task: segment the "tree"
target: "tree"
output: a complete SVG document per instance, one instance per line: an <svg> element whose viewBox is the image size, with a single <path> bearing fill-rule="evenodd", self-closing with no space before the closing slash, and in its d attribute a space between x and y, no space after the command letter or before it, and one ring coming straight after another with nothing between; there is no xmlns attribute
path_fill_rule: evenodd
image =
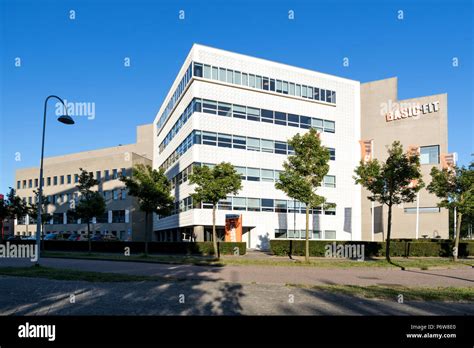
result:
<svg viewBox="0 0 474 348"><path fill-rule="evenodd" d="M88 246L89 253L91 251L90 223L92 218L103 215L106 210L105 202L103 197L99 192L90 190L95 186L98 185L98 181L93 178L93 174L88 172L80 167L81 173L79 176L77 187L80 193L80 198L74 209L68 212L68 214L72 214L75 218L79 218L85 220L87 224Z"/></svg>
<svg viewBox="0 0 474 348"><path fill-rule="evenodd" d="M219 201L226 198L229 194L237 195L238 192L242 187L240 174L238 174L233 165L226 162L222 162L211 168L209 166L195 167L193 168L193 172L189 177L189 185L195 184L196 186L194 192L191 196L194 202L206 202L212 204L212 228L214 255L218 258L220 257L217 244L216 223L216 208Z"/></svg>
<svg viewBox="0 0 474 348"><path fill-rule="evenodd" d="M455 245L454 246L453 255L454 261L458 260L459 243L461 232L461 225L464 216L471 217L474 213L474 161L467 168L463 167L443 168L441 170L435 167L432 168L431 173L432 181L427 187L428 191L434 194L441 199L437 206L446 208L456 212L457 218Z"/></svg>
<svg viewBox="0 0 474 348"><path fill-rule="evenodd" d="M376 159L365 162L361 161L359 166L355 170L356 176L354 176L355 182L361 185L373 194L367 197L371 201L376 201L383 205L387 205L388 209L387 234L386 243L386 259L390 263L390 244L392 220L392 207L397 204L413 202L417 196L417 192L424 186L420 169L419 155L415 152L403 153L403 147L399 141L395 141L388 150L388 157L385 162L380 162Z"/></svg>
<svg viewBox="0 0 474 348"><path fill-rule="evenodd" d="M2 194L0 197L0 228L2 232L1 238L4 239L3 231L4 225L4 220L9 218L9 215L10 211L8 205L8 201L4 199L4 197Z"/></svg>
<svg viewBox="0 0 474 348"><path fill-rule="evenodd" d="M16 193L14 189L10 187L10 190L6 198L0 198L0 226L3 233L3 230L3 221L6 219L19 219L27 215L29 211L28 207L24 199L16 195ZM2 233L2 239L3 235Z"/></svg>
<svg viewBox="0 0 474 348"><path fill-rule="evenodd" d="M163 169L158 171L154 169L149 165L139 164L133 168L131 177L122 176L120 180L126 184L129 194L137 199L140 210L145 213L145 255L148 255L148 222L150 214L155 213L160 216L167 216L171 214L174 202L174 199L171 194L171 184L165 175Z"/></svg>
<svg viewBox="0 0 474 348"><path fill-rule="evenodd" d="M325 204L327 200L322 196L316 194L317 187L320 187L325 175L329 172L329 166L330 154L328 149L321 145L321 141L316 130L313 128L303 135L297 134L287 142L294 150L294 155L289 155L283 166L284 170L279 174L279 181L275 183L275 187L285 192L288 196L301 202L306 205L306 231L305 254L305 261L309 263L309 213L311 208ZM326 205L327 209L335 204Z"/></svg>
<svg viewBox="0 0 474 348"><path fill-rule="evenodd" d="M40 233L42 237L44 234L44 226L46 222L47 221L51 219L52 215L52 214L48 213L48 207L50 203L48 197L47 197L43 195L42 198L42 207L41 222L42 224ZM33 219L37 220L38 216L38 207L39 195L39 191L35 190L34 189L35 199L34 203L29 207L29 214Z"/></svg>

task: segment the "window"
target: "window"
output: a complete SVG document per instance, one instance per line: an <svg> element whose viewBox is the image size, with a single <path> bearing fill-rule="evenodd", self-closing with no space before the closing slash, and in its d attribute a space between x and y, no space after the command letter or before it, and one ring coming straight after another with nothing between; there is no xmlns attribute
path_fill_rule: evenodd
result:
<svg viewBox="0 0 474 348"><path fill-rule="evenodd" d="M232 198L228 197L227 198L219 201L218 204L217 208L220 210L232 210Z"/></svg>
<svg viewBox="0 0 474 348"><path fill-rule="evenodd" d="M290 83L289 86L289 94L291 95L295 95L295 85L294 83Z"/></svg>
<svg viewBox="0 0 474 348"><path fill-rule="evenodd" d="M307 97L307 91L306 86L302 86L302 90L301 93L302 91L301 95L302 94L301 96L305 98Z"/></svg>
<svg viewBox="0 0 474 348"><path fill-rule="evenodd" d="M237 173L240 174L242 180L246 180L246 167L234 167Z"/></svg>
<svg viewBox="0 0 474 348"><path fill-rule="evenodd" d="M245 151L246 147L246 138L244 137L237 136L233 136L233 148L244 149Z"/></svg>
<svg viewBox="0 0 474 348"><path fill-rule="evenodd" d="M324 187L326 187L335 188L336 186L335 176L330 175L326 175L325 177L324 175Z"/></svg>
<svg viewBox="0 0 474 348"><path fill-rule="evenodd" d="M286 213L287 211L287 201L285 200L275 200L275 212L279 212Z"/></svg>
<svg viewBox="0 0 474 348"><path fill-rule="evenodd" d="M255 88L256 84L255 75L250 74L249 77L249 87Z"/></svg>
<svg viewBox="0 0 474 348"><path fill-rule="evenodd" d="M118 173L117 169L113 169L112 172L113 179L118 179Z"/></svg>
<svg viewBox="0 0 474 348"><path fill-rule="evenodd" d="M440 212L440 208L438 207L420 207L419 209L419 213L438 213ZM417 207L412 207L408 208L404 208L404 212L408 214L416 214L417 209L415 208Z"/></svg>
<svg viewBox="0 0 474 348"><path fill-rule="evenodd" d="M196 63L194 63L194 76L201 77L203 77L203 69L202 64Z"/></svg>
<svg viewBox="0 0 474 348"><path fill-rule="evenodd" d="M256 198L249 198L247 199L248 207L248 211L260 211L260 199Z"/></svg>
<svg viewBox="0 0 474 348"><path fill-rule="evenodd" d="M229 83L233 83L233 71L231 70L227 70L227 82Z"/></svg>
<svg viewBox="0 0 474 348"><path fill-rule="evenodd" d="M122 177L126 177L127 175L127 169L125 168L121 168L121 175ZM98 181L100 178L100 170L98 173Z"/></svg>
<svg viewBox="0 0 474 348"><path fill-rule="evenodd" d="M218 115L223 116L230 117L232 116L231 111L231 104L223 103L219 102L218 105Z"/></svg>
<svg viewBox="0 0 474 348"><path fill-rule="evenodd" d="M336 209L337 208L333 207L328 208L330 207L324 209L324 214L327 215L336 215Z"/></svg>
<svg viewBox="0 0 474 348"><path fill-rule="evenodd" d="M322 89L320 91L320 100L322 101L326 101L326 90Z"/></svg>
<svg viewBox="0 0 474 348"><path fill-rule="evenodd" d="M51 177L47 177L47 186L51 186ZM24 181L24 185L23 185L25 189L26 187L26 181Z"/></svg>
<svg viewBox="0 0 474 348"><path fill-rule="evenodd" d="M257 76L256 79L256 88L261 89L263 89L262 81L262 77L261 76Z"/></svg>
<svg viewBox="0 0 474 348"><path fill-rule="evenodd" d="M312 239L321 239L321 231L319 230L313 230L312 233Z"/></svg>
<svg viewBox="0 0 474 348"><path fill-rule="evenodd" d="M63 213L53 213L53 224L63 224Z"/></svg>
<svg viewBox="0 0 474 348"><path fill-rule="evenodd" d="M29 179L28 182L28 188L32 188L33 184L32 186L33 182L32 184L32 179Z"/></svg>
<svg viewBox="0 0 474 348"><path fill-rule="evenodd" d="M320 89L318 88L314 88L313 93L314 91L314 98L312 99L319 100L320 100Z"/></svg>
<svg viewBox="0 0 474 348"><path fill-rule="evenodd" d="M269 83L269 79L267 77L263 77L263 89L265 90L269 90L270 85Z"/></svg>
<svg viewBox="0 0 474 348"><path fill-rule="evenodd" d="M287 230L283 229L277 229L273 230L275 231L275 238L287 238Z"/></svg>
<svg viewBox="0 0 474 348"><path fill-rule="evenodd" d="M330 121L324 120L324 131L327 132L331 133L335 133L335 123L334 121Z"/></svg>
<svg viewBox="0 0 474 348"><path fill-rule="evenodd" d="M35 187L38 187L38 184L39 180L37 179L35 179Z"/></svg>
<svg viewBox="0 0 474 348"><path fill-rule="evenodd" d="M311 126L317 130L318 131L322 132L323 130L323 120L319 119L317 119L313 118L311 121Z"/></svg>
<svg viewBox="0 0 474 348"><path fill-rule="evenodd" d="M305 129L309 129L311 126L311 118L306 116L300 116L300 127Z"/></svg>
<svg viewBox="0 0 474 348"><path fill-rule="evenodd" d="M220 147L224 147L231 148L232 146L232 139L231 135L222 134L218 134L218 146Z"/></svg>
<svg viewBox="0 0 474 348"><path fill-rule="evenodd" d="M264 109L262 109L261 112L261 120L262 122L273 123L273 111Z"/></svg>
<svg viewBox="0 0 474 348"><path fill-rule="evenodd" d="M17 189L21 189L21 181L17 181Z"/></svg>
<svg viewBox="0 0 474 348"><path fill-rule="evenodd" d="M216 67L212 67L212 79L214 80L218 80L218 68Z"/></svg>
<svg viewBox="0 0 474 348"><path fill-rule="evenodd" d="M300 213L300 203L298 201L294 200L289 200L288 203L288 212L295 212Z"/></svg>
<svg viewBox="0 0 474 348"><path fill-rule="evenodd" d="M283 142L279 142L275 141L275 150L274 152L278 154L287 154L287 144Z"/></svg>
<svg viewBox="0 0 474 348"><path fill-rule="evenodd" d="M262 169L261 172L262 177L262 181L272 182L275 181L274 176L274 171L269 169Z"/></svg>
<svg viewBox="0 0 474 348"><path fill-rule="evenodd" d="M112 223L125 223L125 211L123 210L113 210L112 213Z"/></svg>
<svg viewBox="0 0 474 348"><path fill-rule="evenodd" d="M438 164L439 162L439 145L435 145L433 146L424 146L420 147L420 164Z"/></svg>
<svg viewBox="0 0 474 348"><path fill-rule="evenodd" d="M299 230L288 230L288 238L299 238L300 234Z"/></svg>
<svg viewBox="0 0 474 348"><path fill-rule="evenodd" d="M335 160L336 155L335 154L335 149L333 148L328 148L328 149L330 153L330 160Z"/></svg>
<svg viewBox="0 0 474 348"><path fill-rule="evenodd" d="M79 182L79 175L78 174L74 174L74 182L77 183Z"/></svg>
<svg viewBox="0 0 474 348"><path fill-rule="evenodd" d="M244 86L248 86L248 75L246 73L242 73L242 85Z"/></svg>
<svg viewBox="0 0 474 348"><path fill-rule="evenodd" d="M260 169L258 168L247 168L247 180L252 181L260 181Z"/></svg>
<svg viewBox="0 0 474 348"><path fill-rule="evenodd" d="M296 96L301 96L301 85L298 85L297 83L296 87L296 91L295 89L296 93L295 92Z"/></svg>
<svg viewBox="0 0 474 348"><path fill-rule="evenodd" d="M233 210L246 210L246 198L240 197L234 197L232 200L233 206Z"/></svg>
<svg viewBox="0 0 474 348"><path fill-rule="evenodd" d="M262 152L273 153L274 151L274 141L270 140L266 140L262 139L261 142L261 150Z"/></svg>
<svg viewBox="0 0 474 348"><path fill-rule="evenodd" d="M294 114L289 114L287 115L288 119L288 125L294 127L299 127L299 116Z"/></svg>
<svg viewBox="0 0 474 348"><path fill-rule="evenodd" d="M274 116L275 114L275 124L284 125L286 125L287 116L286 113L279 112L275 111Z"/></svg>
<svg viewBox="0 0 474 348"><path fill-rule="evenodd" d="M204 65L204 67L203 74L204 78L211 79L211 66L207 65Z"/></svg>
<svg viewBox="0 0 474 348"><path fill-rule="evenodd" d="M233 117L245 119L246 117L246 108L245 106L237 105L233 105Z"/></svg>
<svg viewBox="0 0 474 348"><path fill-rule="evenodd" d="M271 91L275 91L275 81L274 79L270 79L270 89Z"/></svg>
<svg viewBox="0 0 474 348"><path fill-rule="evenodd" d="M259 109L248 107L247 110L247 119L249 120L256 121L260 121L260 109Z"/></svg>
<svg viewBox="0 0 474 348"><path fill-rule="evenodd" d="M276 92L281 93L282 91L282 81L278 80L276 80Z"/></svg>
<svg viewBox="0 0 474 348"><path fill-rule="evenodd" d="M261 202L262 211L271 212L275 211L274 210L274 200L272 199L262 199Z"/></svg>
<svg viewBox="0 0 474 348"><path fill-rule="evenodd" d="M104 179L105 181L109 180L109 170L105 170L104 173Z"/></svg>
<svg viewBox="0 0 474 348"><path fill-rule="evenodd" d="M99 181L101 180L101 171L96 171L96 180Z"/></svg>
<svg viewBox="0 0 474 348"><path fill-rule="evenodd" d="M203 139L202 143L205 145L207 145L216 146L217 136L216 138L216 133L204 132L203 133Z"/></svg>
<svg viewBox="0 0 474 348"><path fill-rule="evenodd" d="M223 82L226 82L226 69L222 68L219 68L219 80Z"/></svg>
<svg viewBox="0 0 474 348"><path fill-rule="evenodd" d="M120 190L116 189L114 190L113 191L113 200L118 200L119 198L119 191Z"/></svg>
<svg viewBox="0 0 474 348"><path fill-rule="evenodd" d="M254 138L247 138L247 150L254 151L260 151L260 139Z"/></svg>
<svg viewBox="0 0 474 348"><path fill-rule="evenodd" d="M324 234L325 239L336 239L336 231L332 230L326 230L325 229Z"/></svg>
<svg viewBox="0 0 474 348"><path fill-rule="evenodd" d="M288 94L288 82L284 81L283 80L282 89L283 94Z"/></svg>
<svg viewBox="0 0 474 348"><path fill-rule="evenodd" d="M121 199L124 200L127 198L127 190L125 189L121 189Z"/></svg>
<svg viewBox="0 0 474 348"><path fill-rule="evenodd" d="M202 112L206 113L215 114L216 114L217 106L217 102L209 100L203 100Z"/></svg>

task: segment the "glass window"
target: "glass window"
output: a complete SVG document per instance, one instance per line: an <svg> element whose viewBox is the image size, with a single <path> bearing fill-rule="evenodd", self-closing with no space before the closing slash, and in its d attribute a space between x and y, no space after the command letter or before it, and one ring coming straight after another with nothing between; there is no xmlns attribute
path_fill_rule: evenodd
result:
<svg viewBox="0 0 474 348"><path fill-rule="evenodd" d="M301 96L301 86L297 84L296 86L295 95L297 96Z"/></svg>
<svg viewBox="0 0 474 348"><path fill-rule="evenodd" d="M325 230L324 233L325 239L336 239L336 231L332 230Z"/></svg>
<svg viewBox="0 0 474 348"><path fill-rule="evenodd" d="M210 100L203 100L203 106L202 111L205 113L216 114L217 106L217 102Z"/></svg>
<svg viewBox="0 0 474 348"><path fill-rule="evenodd" d="M320 91L320 100L322 101L326 101L326 90L322 89Z"/></svg>
<svg viewBox="0 0 474 348"><path fill-rule="evenodd" d="M193 140L193 144L201 144L201 132L199 131L194 131L192 134Z"/></svg>
<svg viewBox="0 0 474 348"><path fill-rule="evenodd" d="M217 80L219 79L219 75L218 77L219 74L218 69L217 67L212 67L212 78L213 80Z"/></svg>
<svg viewBox="0 0 474 348"><path fill-rule="evenodd" d="M440 212L440 208L438 207L420 207L419 209L419 213L438 213ZM417 208L415 207L412 207L408 208L404 208L404 212L410 214L415 214L417 210Z"/></svg>
<svg viewBox="0 0 474 348"><path fill-rule="evenodd" d="M271 91L275 91L275 81L274 79L270 79L270 89Z"/></svg>
<svg viewBox="0 0 474 348"><path fill-rule="evenodd" d="M260 169L258 168L247 168L247 180L250 181L260 181Z"/></svg>
<svg viewBox="0 0 474 348"><path fill-rule="evenodd" d="M317 130L322 132L323 130L323 120L319 119L316 119L314 117L311 121L311 126Z"/></svg>
<svg viewBox="0 0 474 348"><path fill-rule="evenodd" d="M424 146L420 147L420 164L438 164L439 162L439 145L435 145L433 146Z"/></svg>
<svg viewBox="0 0 474 348"><path fill-rule="evenodd" d="M274 152L278 154L287 154L287 144L284 142L279 142L275 141L275 150Z"/></svg>
<svg viewBox="0 0 474 348"><path fill-rule="evenodd" d="M218 209L221 210L231 210L232 208L232 198L230 197L226 197L228 198L219 201L218 204Z"/></svg>
<svg viewBox="0 0 474 348"><path fill-rule="evenodd" d="M246 167L234 167L237 173L240 174L242 180L246 180L247 176L247 171Z"/></svg>
<svg viewBox="0 0 474 348"><path fill-rule="evenodd" d="M207 65L204 65L204 70L203 74L204 78L211 79L211 66Z"/></svg>
<svg viewBox="0 0 474 348"><path fill-rule="evenodd" d="M233 83L233 71L231 70L227 70L227 82L229 83Z"/></svg>
<svg viewBox="0 0 474 348"><path fill-rule="evenodd" d="M321 231L319 230L313 230L312 233L312 239L321 239Z"/></svg>
<svg viewBox="0 0 474 348"><path fill-rule="evenodd" d="M260 151L260 139L256 138L247 138L247 149L251 151Z"/></svg>
<svg viewBox="0 0 474 348"><path fill-rule="evenodd" d="M249 87L255 88L256 84L255 75L250 74L249 77Z"/></svg>
<svg viewBox="0 0 474 348"><path fill-rule="evenodd" d="M314 95L313 97L313 87L307 87L307 92L308 98L313 99Z"/></svg>
<svg viewBox="0 0 474 348"><path fill-rule="evenodd" d="M326 187L335 188L336 186L336 180L335 176L330 175L326 175L325 177L324 175L324 186Z"/></svg>
<svg viewBox="0 0 474 348"><path fill-rule="evenodd" d="M203 69L202 64L196 63L194 63L194 76L201 77L203 76Z"/></svg>
<svg viewBox="0 0 474 348"><path fill-rule="evenodd" d="M231 104L230 104L219 102L218 105L218 115L223 116L231 117Z"/></svg>
<svg viewBox="0 0 474 348"><path fill-rule="evenodd" d="M261 201L262 211L273 212L274 210L274 200L272 199L262 199Z"/></svg>
<svg viewBox="0 0 474 348"><path fill-rule="evenodd" d="M256 88L261 89L263 89L262 81L262 77L261 76L257 76L256 79Z"/></svg>
<svg viewBox="0 0 474 348"><path fill-rule="evenodd" d="M287 211L287 201L285 200L275 200L275 212L282 212L286 213Z"/></svg>
<svg viewBox="0 0 474 348"><path fill-rule="evenodd" d="M274 142L271 140L266 140L262 139L261 142L261 146L262 152L264 152L273 153L274 149Z"/></svg>
<svg viewBox="0 0 474 348"><path fill-rule="evenodd" d="M299 202L295 200L289 200L288 203L288 212L295 212L299 213L300 211L300 202Z"/></svg>
<svg viewBox="0 0 474 348"><path fill-rule="evenodd" d="M274 182L274 171L272 170L265 169L261 169L261 180L267 182ZM262 205L263 207L263 202ZM263 145L262 146L263 148Z"/></svg>
<svg viewBox="0 0 474 348"><path fill-rule="evenodd" d="M47 186L50 186L51 184L51 177L47 177ZM26 188L26 180L24 180L23 188Z"/></svg>
<svg viewBox="0 0 474 348"><path fill-rule="evenodd" d="M261 112L261 117L262 122L273 123L273 111L264 109L262 109Z"/></svg>
<svg viewBox="0 0 474 348"><path fill-rule="evenodd" d="M328 208L330 207L326 207L324 210L324 214L327 215L336 215L336 208L334 207Z"/></svg>
<svg viewBox="0 0 474 348"><path fill-rule="evenodd" d="M309 129L311 126L311 118L306 116L300 116L300 127L305 129Z"/></svg>
<svg viewBox="0 0 474 348"><path fill-rule="evenodd" d="M248 107L247 110L247 119L249 120L256 121L260 121L260 109L259 109Z"/></svg>
<svg viewBox="0 0 474 348"><path fill-rule="evenodd" d="M233 148L244 149L245 151L246 147L246 139L245 137L235 136L234 134L233 139Z"/></svg>
<svg viewBox="0 0 474 348"><path fill-rule="evenodd" d="M324 120L324 131L327 132L331 133L335 133L335 122L333 121Z"/></svg>
<svg viewBox="0 0 474 348"><path fill-rule="evenodd" d="M283 94L288 94L288 82L284 81L283 80L282 89Z"/></svg>
<svg viewBox="0 0 474 348"><path fill-rule="evenodd" d="M275 238L287 238L287 230L283 229L275 229Z"/></svg>
<svg viewBox="0 0 474 348"><path fill-rule="evenodd" d="M232 201L233 205L233 210L246 210L247 203L246 202L246 198L242 197L233 197Z"/></svg>
<svg viewBox="0 0 474 348"><path fill-rule="evenodd" d="M240 85L241 83L241 72L235 71L234 72L234 83Z"/></svg>
<svg viewBox="0 0 474 348"><path fill-rule="evenodd" d="M201 112L202 103L201 99L195 99L193 102L194 106L193 107L195 112Z"/></svg>
<svg viewBox="0 0 474 348"><path fill-rule="evenodd" d="M118 179L118 173L117 169L113 169L112 174L113 172L113 179Z"/></svg>
<svg viewBox="0 0 474 348"><path fill-rule="evenodd" d="M332 91L328 90L326 90L326 102L331 103L332 103Z"/></svg>
<svg viewBox="0 0 474 348"><path fill-rule="evenodd" d="M287 114L285 113L275 111L274 115L275 117L275 124L284 125L288 124L286 122Z"/></svg>
<svg viewBox="0 0 474 348"><path fill-rule="evenodd" d="M336 155L335 154L335 149L333 148L328 148L328 149L330 153L330 160L335 160Z"/></svg>
<svg viewBox="0 0 474 348"><path fill-rule="evenodd" d="M306 86L302 86L302 97L306 98L307 96L307 91Z"/></svg>
<svg viewBox="0 0 474 348"><path fill-rule="evenodd" d="M232 140L231 135L223 134L218 134L218 146L220 147L224 147L231 148L232 146Z"/></svg>
<svg viewBox="0 0 474 348"><path fill-rule="evenodd" d="M260 211L260 199L256 198L247 198L247 203L248 211Z"/></svg>
<svg viewBox="0 0 474 348"><path fill-rule="evenodd" d="M267 77L263 77L263 89L265 90L269 90L269 79Z"/></svg>
<svg viewBox="0 0 474 348"><path fill-rule="evenodd" d="M242 73L242 85L247 86L248 86L248 75L246 73Z"/></svg>
<svg viewBox="0 0 474 348"><path fill-rule="evenodd" d="M295 95L295 85L294 83L290 83L289 86L289 94L291 95Z"/></svg>
<svg viewBox="0 0 474 348"><path fill-rule="evenodd" d="M299 238L300 233L299 230L288 230L288 238Z"/></svg>
<svg viewBox="0 0 474 348"><path fill-rule="evenodd" d="M202 141L203 144L205 145L209 145L216 146L217 136L216 138L216 133L207 132L203 132Z"/></svg>
<svg viewBox="0 0 474 348"><path fill-rule="evenodd" d="M288 119L288 125L291 126L295 127L299 127L299 116L294 114L289 114L287 115Z"/></svg>
<svg viewBox="0 0 474 348"><path fill-rule="evenodd" d="M316 100L320 100L320 92L319 88L314 88L314 99Z"/></svg>
<svg viewBox="0 0 474 348"><path fill-rule="evenodd" d="M53 185L58 185L58 178L59 177L55 176L53 178ZM25 185L24 185L26 189L26 180L25 182Z"/></svg>
<svg viewBox="0 0 474 348"><path fill-rule="evenodd" d="M21 189L21 181L17 181L17 189Z"/></svg>
<svg viewBox="0 0 474 348"><path fill-rule="evenodd" d="M280 80L276 80L276 92L281 93L282 91L282 81Z"/></svg>
<svg viewBox="0 0 474 348"><path fill-rule="evenodd" d="M219 68L219 80L223 82L226 82L226 69L222 68Z"/></svg>
<svg viewBox="0 0 474 348"><path fill-rule="evenodd" d="M233 105L233 117L245 119L246 117L246 107L244 106L237 105Z"/></svg>

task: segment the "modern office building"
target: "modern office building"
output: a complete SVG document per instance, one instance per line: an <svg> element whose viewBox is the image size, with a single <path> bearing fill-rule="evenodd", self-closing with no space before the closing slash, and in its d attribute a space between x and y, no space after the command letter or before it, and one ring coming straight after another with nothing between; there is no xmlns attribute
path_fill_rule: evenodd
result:
<svg viewBox="0 0 474 348"><path fill-rule="evenodd" d="M98 190L103 193L106 203L106 213L102 216L97 216L93 221L91 228L94 234L112 235L121 240L143 240L145 229L145 215L137 209L136 199L128 195L125 186L119 179L120 175L130 175L132 167L138 164L152 165L152 124L137 127L137 140L135 144L124 145L54 157L44 158L44 182L43 193L49 200L48 211L52 217L45 225L45 233L72 233L87 234L87 225L82 221L73 219L67 212L73 200L77 202L78 198L77 183L81 167L93 174L95 179L99 181ZM39 178L39 167L16 170L16 193L31 205L35 199L34 190L38 190ZM31 217L27 216L19 221L15 221L15 234L25 236L36 234L36 222Z"/></svg>
<svg viewBox="0 0 474 348"><path fill-rule="evenodd" d="M323 143L331 152L330 170L318 192L337 205L335 209L324 210L322 206L313 210L310 219L312 239L341 240L381 240L384 236L385 222L381 208L375 206L373 218L371 205L366 198L368 194L353 182L354 170L367 150L375 158L383 159L386 152L385 145L398 138L407 149L416 147L421 153L425 177L433 165L439 165L443 154L447 152L447 98L446 94L403 101L421 104L399 109L382 110L384 103L398 103L396 78L365 84L352 80L194 44L154 120L153 164L155 168L163 168L173 183L176 208L171 216L153 219L156 239L161 241L204 240L211 240L212 216L210 204L193 202L191 195L193 188L187 181L193 166L206 165L212 166L223 161L232 163L243 178L243 188L238 194L219 202L217 214L217 229L222 238L227 214L239 215L243 230L242 240L252 248L267 248L269 240L274 238L301 239L305 237L305 206L291 199L274 187L283 163L292 150L286 141L296 134L305 132L311 127L318 129ZM437 209L435 198L423 190L416 215L412 204L397 208L393 231L393 238L415 237L416 224L419 237L424 236L446 238L448 230L447 212Z"/></svg>

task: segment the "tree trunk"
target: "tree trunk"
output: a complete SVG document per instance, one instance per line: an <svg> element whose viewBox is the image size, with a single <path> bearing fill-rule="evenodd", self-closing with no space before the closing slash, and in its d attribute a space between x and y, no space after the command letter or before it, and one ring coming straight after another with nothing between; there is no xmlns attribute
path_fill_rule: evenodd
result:
<svg viewBox="0 0 474 348"><path fill-rule="evenodd" d="M87 224L88 238L88 252L91 253L91 245L92 247L91 241L90 230L90 226L89 219Z"/></svg>
<svg viewBox="0 0 474 348"><path fill-rule="evenodd" d="M305 262L309 263L309 210L310 208L308 203L306 206L306 231L305 250Z"/></svg>
<svg viewBox="0 0 474 348"><path fill-rule="evenodd" d="M145 239L144 252L145 256L148 256L148 212L145 212Z"/></svg>
<svg viewBox="0 0 474 348"><path fill-rule="evenodd" d="M220 258L220 257L217 244L216 224L216 205L213 205L212 217L213 223L212 236L213 234L213 243L214 253L215 257Z"/></svg>
<svg viewBox="0 0 474 348"><path fill-rule="evenodd" d="M455 262L458 261L459 247L460 236L461 230L462 217L462 213L457 213L457 217L456 234L455 243L454 247L453 258Z"/></svg>
<svg viewBox="0 0 474 348"><path fill-rule="evenodd" d="M390 243L391 233L392 213L392 206L390 203L388 206L388 215L387 230L386 249L386 260L390 263L391 263L390 254Z"/></svg>

